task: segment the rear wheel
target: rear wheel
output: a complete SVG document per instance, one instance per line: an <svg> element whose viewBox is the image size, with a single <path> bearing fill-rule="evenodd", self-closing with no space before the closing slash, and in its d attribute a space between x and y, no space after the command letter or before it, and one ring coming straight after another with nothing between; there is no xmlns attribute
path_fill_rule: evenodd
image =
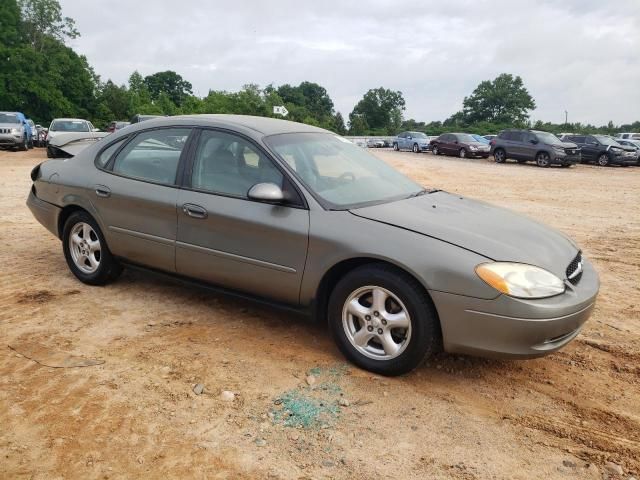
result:
<svg viewBox="0 0 640 480"><path fill-rule="evenodd" d="M536 163L538 167L546 168L550 166L550 157L548 153L544 152L541 152L537 154L536 159Z"/></svg>
<svg viewBox="0 0 640 480"><path fill-rule="evenodd" d="M507 160L506 153L503 149L496 149L494 152L494 159L496 163L503 163Z"/></svg>
<svg viewBox="0 0 640 480"><path fill-rule="evenodd" d="M337 284L331 295L329 303L329 325L338 347L347 358L360 367L384 375L400 375L413 369L427 356L437 350L441 339L439 324L435 310L428 296L417 282L411 276L385 265L375 264L360 267L348 273Z"/></svg>
<svg viewBox="0 0 640 480"><path fill-rule="evenodd" d="M96 221L86 211L78 211L71 214L65 223L62 236L63 250L69 268L78 279L84 283L92 285L103 285L115 279L121 272L121 267L113 257L107 246L106 242Z"/></svg>
<svg viewBox="0 0 640 480"><path fill-rule="evenodd" d="M603 153L599 155L597 159L597 164L600 166L604 167L609 165L610 164L610 160L608 155L605 153Z"/></svg>

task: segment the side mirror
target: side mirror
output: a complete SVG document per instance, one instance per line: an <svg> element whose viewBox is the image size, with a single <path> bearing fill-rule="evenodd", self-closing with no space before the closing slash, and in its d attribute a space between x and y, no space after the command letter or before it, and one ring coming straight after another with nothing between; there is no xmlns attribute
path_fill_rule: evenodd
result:
<svg viewBox="0 0 640 480"><path fill-rule="evenodd" d="M530 143L534 144L538 144L538 140L536 139L532 139L531 138Z"/></svg>
<svg viewBox="0 0 640 480"><path fill-rule="evenodd" d="M413 137L410 136L406 137L408 140L411 140L412 138Z"/></svg>
<svg viewBox="0 0 640 480"><path fill-rule="evenodd" d="M248 192L247 197L253 200L271 202L282 202L284 199L284 193L280 187L273 183L259 183L252 186Z"/></svg>

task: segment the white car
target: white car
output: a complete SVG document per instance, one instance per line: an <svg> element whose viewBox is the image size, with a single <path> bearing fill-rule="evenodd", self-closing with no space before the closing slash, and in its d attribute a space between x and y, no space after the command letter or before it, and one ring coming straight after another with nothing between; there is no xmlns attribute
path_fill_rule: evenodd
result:
<svg viewBox="0 0 640 480"><path fill-rule="evenodd" d="M621 132L623 133L618 133L616 137L614 138L617 140L621 139L628 140L640 140L640 133L634 132Z"/></svg>
<svg viewBox="0 0 640 480"><path fill-rule="evenodd" d="M54 158L62 156L74 155L77 151L64 155L60 147L71 142L86 141L94 141L99 139L106 135L106 133L100 132L93 125L90 121L84 119L70 118L59 118L53 120L50 125L46 139L47 153L48 158Z"/></svg>

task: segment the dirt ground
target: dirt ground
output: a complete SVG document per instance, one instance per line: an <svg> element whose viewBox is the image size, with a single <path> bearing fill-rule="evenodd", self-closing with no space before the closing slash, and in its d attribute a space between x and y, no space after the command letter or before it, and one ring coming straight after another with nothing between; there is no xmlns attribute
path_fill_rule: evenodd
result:
<svg viewBox="0 0 640 480"><path fill-rule="evenodd" d="M640 168L603 168L581 165L567 170L397 152L379 151L375 153L423 184L496 203L529 215L571 235L597 267L603 282L595 313L577 339L561 352L531 361L494 361L441 354L407 376L382 379L345 363L323 326L314 326L297 317L129 270L114 284L101 288L85 286L75 279L66 266L59 242L35 221L25 205L31 168L45 157L39 149L28 152L0 152L0 478L141 478L408 479L412 478L497 479L629 478L640 474ZM79 368L53 368L37 364L58 360L65 352L101 364ZM219 394L224 390L236 393L233 401L224 401ZM200 396L191 391L196 383L205 386ZM78 358L70 357L61 362L70 367ZM317 381L311 386L305 380L311 373Z"/></svg>

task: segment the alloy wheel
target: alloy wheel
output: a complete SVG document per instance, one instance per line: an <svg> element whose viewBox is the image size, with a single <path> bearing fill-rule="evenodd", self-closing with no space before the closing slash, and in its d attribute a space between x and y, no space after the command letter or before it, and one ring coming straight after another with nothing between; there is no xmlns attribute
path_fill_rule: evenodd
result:
<svg viewBox="0 0 640 480"><path fill-rule="evenodd" d="M536 157L536 162L539 167L548 167L550 163L549 156L547 153L541 153Z"/></svg>
<svg viewBox="0 0 640 480"><path fill-rule="evenodd" d="M76 267L85 274L92 274L99 268L101 257L101 247L99 239L96 233L88 223L78 222L73 228L69 237L69 249L73 261Z"/></svg>
<svg viewBox="0 0 640 480"><path fill-rule="evenodd" d="M463 149L460 149L459 153L459 157L462 158L466 158L466 149L462 148Z"/></svg>
<svg viewBox="0 0 640 480"><path fill-rule="evenodd" d="M399 356L409 346L411 335L411 320L408 310L397 296L387 289L377 286L364 286L352 292L347 298L344 304L342 314L342 324L347 338L357 351L369 358L377 360L390 360Z"/></svg>
<svg viewBox="0 0 640 480"><path fill-rule="evenodd" d="M418 153L419 149L417 144L414 144L413 147L413 151L414 153Z"/></svg>
<svg viewBox="0 0 640 480"><path fill-rule="evenodd" d="M437 155L439 154L439 150L437 146L438 145L434 145L432 149L432 151L433 155Z"/></svg>
<svg viewBox="0 0 640 480"><path fill-rule="evenodd" d="M607 166L609 163L609 159L608 155L604 154L601 154L598 158L597 162L599 166Z"/></svg>

